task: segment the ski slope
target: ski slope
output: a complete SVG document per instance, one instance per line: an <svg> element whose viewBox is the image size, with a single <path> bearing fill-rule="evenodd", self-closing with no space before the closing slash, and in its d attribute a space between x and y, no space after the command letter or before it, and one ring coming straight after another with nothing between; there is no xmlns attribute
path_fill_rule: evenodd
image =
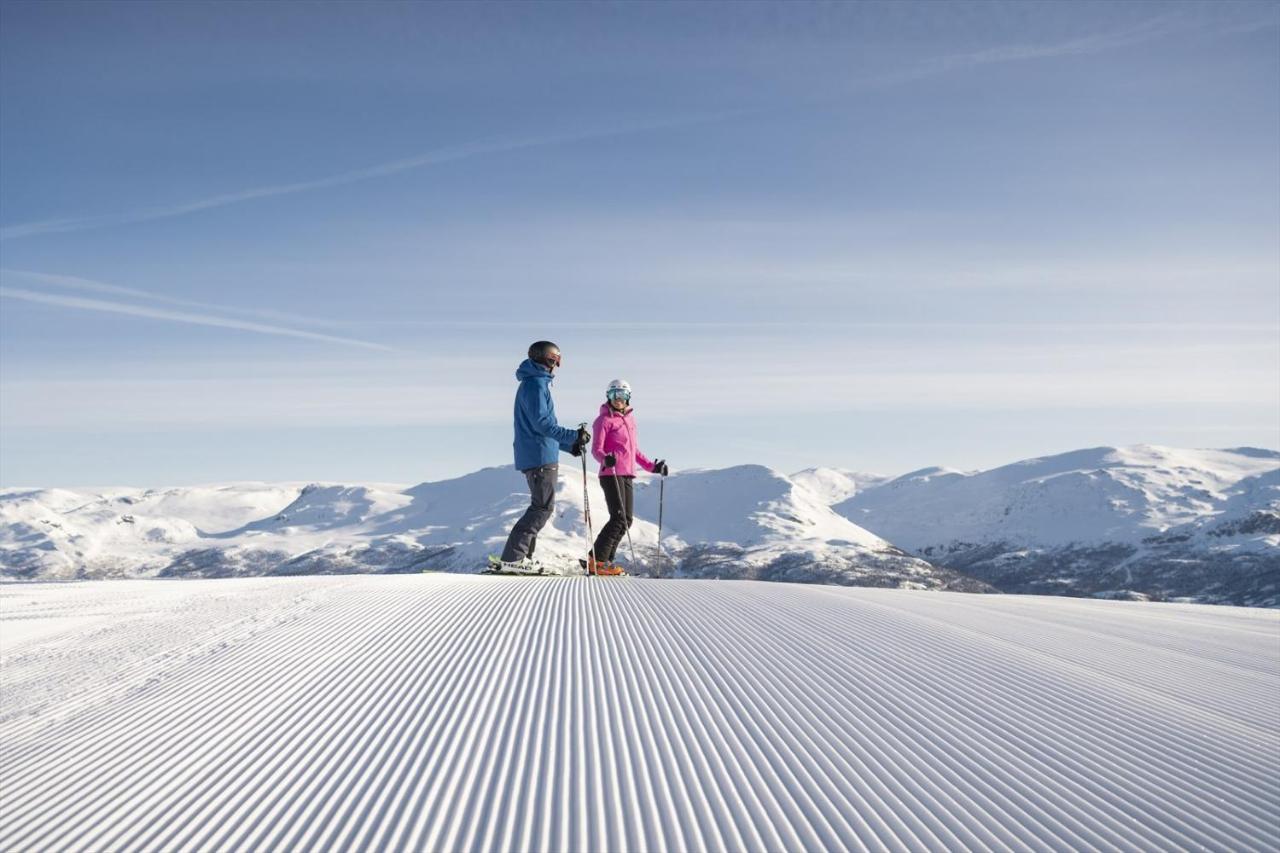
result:
<svg viewBox="0 0 1280 853"><path fill-rule="evenodd" d="M0 850L512 850L1149 849L1274 850L1280 842L1280 613L1268 610L724 581L489 577L429 574L0 585L0 768Z"/></svg>

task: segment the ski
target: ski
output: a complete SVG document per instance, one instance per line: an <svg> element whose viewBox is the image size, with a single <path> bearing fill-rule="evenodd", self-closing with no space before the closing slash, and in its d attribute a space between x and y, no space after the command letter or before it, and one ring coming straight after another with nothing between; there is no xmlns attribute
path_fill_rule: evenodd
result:
<svg viewBox="0 0 1280 853"><path fill-rule="evenodd" d="M538 572L522 572L505 570L498 556L489 555L487 566L477 574L516 577L557 577L566 576L565 572L558 571L548 566L542 566Z"/></svg>
<svg viewBox="0 0 1280 853"><path fill-rule="evenodd" d="M487 561L487 567L479 573L485 575L521 576L534 577L542 576L543 572L541 568L535 572L518 572L505 569L499 556L489 555Z"/></svg>

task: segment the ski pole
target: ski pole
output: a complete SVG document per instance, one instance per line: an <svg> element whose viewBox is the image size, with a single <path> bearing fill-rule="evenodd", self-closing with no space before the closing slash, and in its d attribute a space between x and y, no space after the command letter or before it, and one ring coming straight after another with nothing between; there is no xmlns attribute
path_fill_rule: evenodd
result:
<svg viewBox="0 0 1280 853"><path fill-rule="evenodd" d="M663 511L664 501L665 477L660 478L660 491L658 521L658 533L657 538L659 575L660 577L663 563L662 532Z"/></svg>
<svg viewBox="0 0 1280 853"><path fill-rule="evenodd" d="M591 519L589 505L588 482L586 451L585 446L582 450L582 462L584 493L584 516L588 529L589 539L588 564L585 574L592 574L592 570L596 557L594 550L594 536ZM582 422L578 429L586 429L586 422Z"/></svg>

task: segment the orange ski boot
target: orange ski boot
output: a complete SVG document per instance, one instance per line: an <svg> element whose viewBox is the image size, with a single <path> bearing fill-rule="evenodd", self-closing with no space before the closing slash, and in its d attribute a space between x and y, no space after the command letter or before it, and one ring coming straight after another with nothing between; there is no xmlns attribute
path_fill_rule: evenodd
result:
<svg viewBox="0 0 1280 853"><path fill-rule="evenodd" d="M615 564L589 556L583 563L587 575L608 576L626 575L625 570Z"/></svg>
<svg viewBox="0 0 1280 853"><path fill-rule="evenodd" d="M602 563L597 565L596 570L596 574L603 576L622 576L627 574L624 568L614 563Z"/></svg>

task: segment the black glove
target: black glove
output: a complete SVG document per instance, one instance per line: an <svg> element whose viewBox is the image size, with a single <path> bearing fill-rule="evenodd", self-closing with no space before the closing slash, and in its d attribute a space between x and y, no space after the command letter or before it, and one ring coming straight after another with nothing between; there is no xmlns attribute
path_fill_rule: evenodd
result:
<svg viewBox="0 0 1280 853"><path fill-rule="evenodd" d="M616 457L612 454L606 454L604 458L604 463L605 467L611 468L616 466Z"/></svg>
<svg viewBox="0 0 1280 853"><path fill-rule="evenodd" d="M665 460L658 459L653 464L653 473L664 477L669 475L669 471L668 466Z"/></svg>
<svg viewBox="0 0 1280 853"><path fill-rule="evenodd" d="M577 437L570 450L571 454L576 457L581 455L584 449L590 440L590 433L583 427L579 427Z"/></svg>

